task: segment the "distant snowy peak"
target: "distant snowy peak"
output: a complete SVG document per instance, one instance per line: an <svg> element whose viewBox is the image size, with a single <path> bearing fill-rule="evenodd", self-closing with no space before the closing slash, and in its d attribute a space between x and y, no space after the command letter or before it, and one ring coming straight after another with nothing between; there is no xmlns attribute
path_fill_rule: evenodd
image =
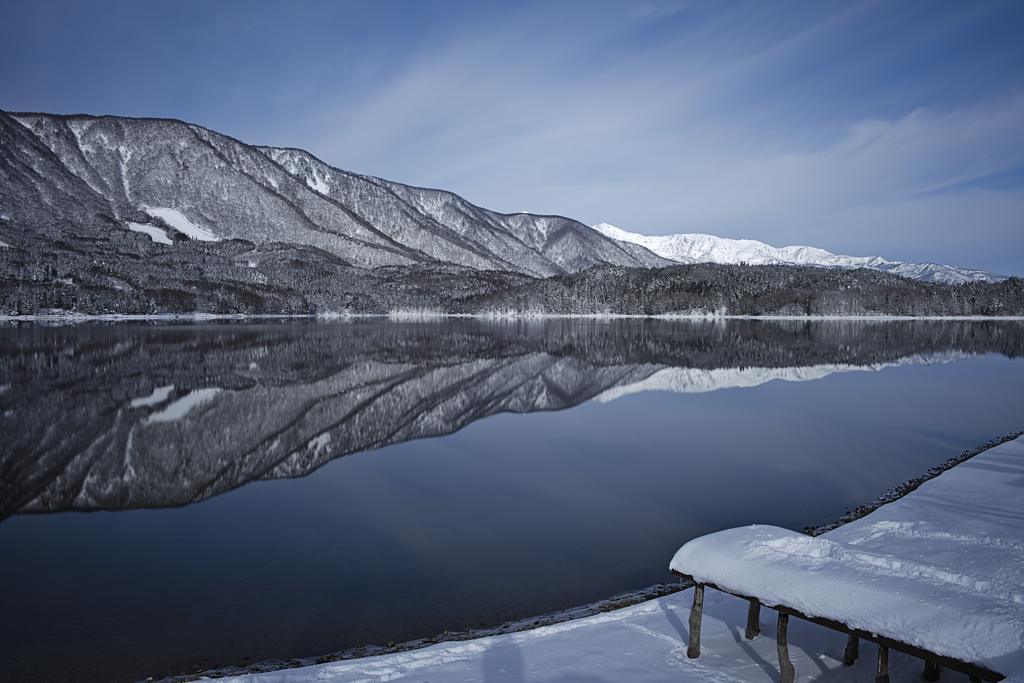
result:
<svg viewBox="0 0 1024 683"><path fill-rule="evenodd" d="M877 256L859 257L836 255L822 249L804 246L792 246L777 248L756 240L739 240L694 233L659 236L649 236L628 232L606 223L593 226L596 231L610 238L643 246L659 256L682 263L707 263L763 265L801 265L848 269L869 268L924 281L959 283L982 281L998 282L1008 278L983 271L929 263L913 264L887 260Z"/></svg>

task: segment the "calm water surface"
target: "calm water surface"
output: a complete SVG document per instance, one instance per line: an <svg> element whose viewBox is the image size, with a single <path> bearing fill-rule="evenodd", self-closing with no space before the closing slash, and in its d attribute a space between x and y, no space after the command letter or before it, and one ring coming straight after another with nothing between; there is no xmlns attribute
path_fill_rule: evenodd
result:
<svg viewBox="0 0 1024 683"><path fill-rule="evenodd" d="M562 609L672 579L666 565L678 546L697 535L756 521L795 529L826 522L965 450L1023 427L1024 381L1021 323L729 323L609 322L444 323L0 329L3 520L0 524L0 643L5 681L131 681L278 657L299 657L477 627Z"/></svg>

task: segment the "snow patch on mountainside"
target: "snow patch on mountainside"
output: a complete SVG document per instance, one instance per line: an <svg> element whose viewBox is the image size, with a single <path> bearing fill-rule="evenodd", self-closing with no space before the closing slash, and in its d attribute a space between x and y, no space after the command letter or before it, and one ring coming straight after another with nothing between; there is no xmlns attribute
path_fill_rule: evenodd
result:
<svg viewBox="0 0 1024 683"><path fill-rule="evenodd" d="M193 239L204 241L219 241L219 238L211 232L197 225L187 217L180 211L172 208L152 207L143 205L142 209L151 216L159 217L168 223L171 227Z"/></svg>
<svg viewBox="0 0 1024 683"><path fill-rule="evenodd" d="M321 178L314 174L314 175L306 177L306 182L309 187L315 191L326 196L328 196L330 192L330 187L326 180Z"/></svg>
<svg viewBox="0 0 1024 683"><path fill-rule="evenodd" d="M307 446L307 450L316 456L320 456L322 451L327 448L331 440L331 436L329 432L325 432L308 442Z"/></svg>
<svg viewBox="0 0 1024 683"><path fill-rule="evenodd" d="M175 388L174 384L154 389L151 395L134 399L130 402L130 408L159 405L168 399Z"/></svg>
<svg viewBox="0 0 1024 683"><path fill-rule="evenodd" d="M168 237L165 230L149 224L141 224L128 221L127 225L129 230L149 235L153 242L170 245L174 244Z"/></svg>
<svg viewBox="0 0 1024 683"><path fill-rule="evenodd" d="M182 398L172 403L159 413L155 413L149 417L148 422L169 422L176 421L184 417L189 411L211 399L222 390L219 388L208 388L194 391Z"/></svg>
<svg viewBox="0 0 1024 683"><path fill-rule="evenodd" d="M692 233L657 236L649 236L628 232L604 222L593 227L596 231L610 238L643 246L658 255L684 264L701 263L764 265L801 265L848 269L869 268L924 281L959 283L982 281L999 282L1007 277L982 271L929 263L915 264L887 260L878 256L860 257L836 255L822 249L804 246L792 246L777 248L756 240L719 238L711 235Z"/></svg>

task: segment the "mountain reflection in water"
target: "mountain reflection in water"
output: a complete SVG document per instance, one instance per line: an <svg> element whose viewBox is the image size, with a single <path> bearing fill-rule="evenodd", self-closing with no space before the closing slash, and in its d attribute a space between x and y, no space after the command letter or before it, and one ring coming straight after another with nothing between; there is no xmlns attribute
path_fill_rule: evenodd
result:
<svg viewBox="0 0 1024 683"><path fill-rule="evenodd" d="M541 322L480 323L476 321L278 326L39 328L1 330L4 427L0 519L16 513L175 507L204 500L256 480L304 476L340 456L415 439L449 434L488 415L564 409L596 397L602 400L644 389L705 391L728 386L751 386L775 378L805 380L842 370L991 353L1017 357L1023 344L1020 323L792 321L609 322L553 320Z"/></svg>
<svg viewBox="0 0 1024 683"><path fill-rule="evenodd" d="M676 547L695 535L754 521L798 528L825 522L972 446L1021 428L1024 366L1024 326L1021 322L540 320L508 321L449 319L441 321L163 326L24 327L0 329L0 581L9 587L0 633L9 649L0 665L12 680L133 680L274 657L307 656L536 615L669 580L666 563Z"/></svg>

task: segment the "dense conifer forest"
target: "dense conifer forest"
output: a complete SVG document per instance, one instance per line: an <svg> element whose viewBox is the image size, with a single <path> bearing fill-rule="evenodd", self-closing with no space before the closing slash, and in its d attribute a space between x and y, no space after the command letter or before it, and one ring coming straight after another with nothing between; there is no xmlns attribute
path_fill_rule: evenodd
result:
<svg viewBox="0 0 1024 683"><path fill-rule="evenodd" d="M213 244L187 240L161 254L154 254L130 232L115 242L116 252L106 255L69 240L40 255L13 248L0 250L0 315L17 316L48 314L186 314L191 313L269 315L429 313L489 315L677 315L802 316L1024 316L1024 280L1014 277L998 283L947 284L922 282L872 270L837 270L813 267L698 264L649 269L606 266L545 278L441 263L359 269L324 251L287 245L262 250L237 239Z"/></svg>

